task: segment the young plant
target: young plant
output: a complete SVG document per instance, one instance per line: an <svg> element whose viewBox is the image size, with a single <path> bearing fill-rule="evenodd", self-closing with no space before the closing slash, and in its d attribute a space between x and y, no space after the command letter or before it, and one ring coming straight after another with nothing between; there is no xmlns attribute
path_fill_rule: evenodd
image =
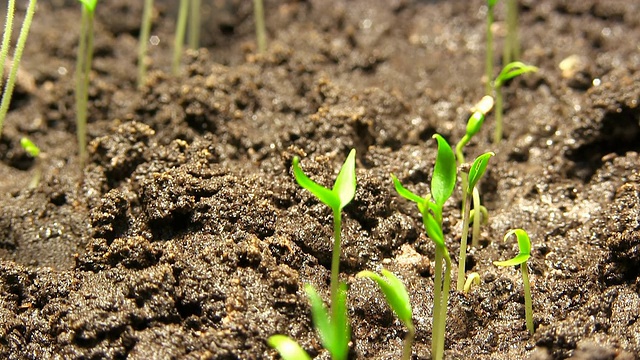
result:
<svg viewBox="0 0 640 360"><path fill-rule="evenodd" d="M486 47L485 70L485 76L486 80L485 85L486 95L491 95L492 89L491 84L491 80L493 77L493 35L492 28L494 21L494 7L498 0L487 0L487 16L486 39Z"/></svg>
<svg viewBox="0 0 640 360"><path fill-rule="evenodd" d="M258 52L263 54L266 50L266 28L265 24L264 11L263 0L254 0L254 16L256 28L256 33Z"/></svg>
<svg viewBox="0 0 640 360"><path fill-rule="evenodd" d="M22 137L20 143L21 146L25 151L30 156L35 159L35 173L33 177L30 182L28 187L32 189L37 187L40 181L42 172L41 165L40 157L41 151L39 147L29 139L26 137Z"/></svg>
<svg viewBox="0 0 640 360"><path fill-rule="evenodd" d="M481 281L480 279L480 275L476 272L472 272L467 278L464 285L463 290L464 293L468 293L471 289L472 285L474 285L479 286Z"/></svg>
<svg viewBox="0 0 640 360"><path fill-rule="evenodd" d="M528 234L522 229L512 229L503 237L505 242L512 234L516 236L519 248L519 254L510 260L502 261L493 261L494 265L498 266L507 267L519 265L522 273L524 289L525 310L526 326L530 334L534 334L533 314L532 307L532 301L530 284L528 274L528 269L527 262L531 254L531 244Z"/></svg>
<svg viewBox="0 0 640 360"><path fill-rule="evenodd" d="M200 29L201 23L200 12L201 0L191 0L189 12L189 31L188 44L191 49L195 49L199 48L199 43Z"/></svg>
<svg viewBox="0 0 640 360"><path fill-rule="evenodd" d="M412 354L411 350L415 335L415 328L412 319L412 310L408 293L403 283L392 273L383 268L381 271L382 276L370 271L361 271L355 276L360 277L365 277L375 281L378 285L383 293L388 303L399 319L408 329L407 335L404 342L402 360L409 360Z"/></svg>
<svg viewBox="0 0 640 360"><path fill-rule="evenodd" d="M507 0L507 34L503 51L503 63L507 64L511 62L519 60L520 54L520 45L518 35L518 7L517 0Z"/></svg>
<svg viewBox="0 0 640 360"><path fill-rule="evenodd" d="M185 38L187 18L189 10L189 0L180 0L180 5L178 14L178 18L176 24L176 29L174 41L174 46L172 64L172 72L174 75L178 75L180 67L180 62L182 55L183 43Z"/></svg>
<svg viewBox="0 0 640 360"><path fill-rule="evenodd" d="M30 0L22 26L20 31L7 81L5 85L0 104L0 136L2 133L3 123L9 108L14 88L20 62L29 32L36 6L37 0ZM0 74L0 87L2 86L5 64L9 50L13 23L13 19L15 8L15 0L9 0L8 3L5 27L0 48L0 70L3 70Z"/></svg>
<svg viewBox="0 0 640 360"><path fill-rule="evenodd" d="M140 89L144 84L146 76L146 71L147 67L146 56L149 38L150 34L151 24L153 5L153 0L145 0L140 33L139 38L138 65L138 78L137 85Z"/></svg>
<svg viewBox="0 0 640 360"><path fill-rule="evenodd" d="M496 124L494 134L494 144L497 144L501 141L503 133L503 107L502 86L509 80L520 75L531 72L535 72L539 69L534 66L528 65L518 61L507 64L502 70L493 82L493 86L496 100L495 102L496 112Z"/></svg>
<svg viewBox="0 0 640 360"><path fill-rule="evenodd" d="M468 182L466 188L463 189L464 193L463 196L465 199L463 202L464 206L463 217L463 227L461 241L458 269L457 288L458 291L463 291L465 279L465 269L467 245L468 233L469 228L470 208L471 197L476 185L485 172L490 157L496 154L489 152L481 155L476 158L471 167L468 176Z"/></svg>
<svg viewBox="0 0 640 360"><path fill-rule="evenodd" d="M284 360L311 360L311 358L308 354L296 341L285 335L278 335L271 335L267 340L267 344L273 348L275 348L283 359Z"/></svg>
<svg viewBox="0 0 640 360"><path fill-rule="evenodd" d="M330 352L333 360L346 360L348 356L351 330L349 323L346 304L347 292L347 285L343 282L339 284L336 296L332 297L331 310L331 314L313 286L309 284L305 285L305 290L311 302L312 318L314 326L317 330L324 348Z"/></svg>
<svg viewBox="0 0 640 360"><path fill-rule="evenodd" d="M431 184L431 195L427 195L423 198L406 189L395 176L391 174L395 188L399 195L416 203L422 216L424 226L428 236L436 244L435 263L434 294L432 340L432 359L441 360L444 355L444 346L446 317L451 277L451 259L445 243L442 228L442 208L451 195L455 186L456 178L456 165L453 151L447 142L438 133L434 137L438 143L438 152Z"/></svg>
<svg viewBox="0 0 640 360"><path fill-rule="evenodd" d="M98 0L79 0L82 5L81 29L78 50L76 72L76 94L75 98L77 125L77 135L79 150L79 157L80 167L83 168L86 160L87 154L86 125L87 121L89 77L90 73L93 54L94 27L94 17L96 5Z"/></svg>

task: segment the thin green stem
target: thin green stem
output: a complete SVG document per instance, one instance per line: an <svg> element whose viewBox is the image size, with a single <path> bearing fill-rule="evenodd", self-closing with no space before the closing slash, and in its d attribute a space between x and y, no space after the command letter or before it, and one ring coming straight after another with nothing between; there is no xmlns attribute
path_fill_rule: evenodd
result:
<svg viewBox="0 0 640 360"><path fill-rule="evenodd" d="M503 63L507 64L518 60L520 56L520 47L518 37L518 7L517 0L507 0L507 34L503 54Z"/></svg>
<svg viewBox="0 0 640 360"><path fill-rule="evenodd" d="M499 86L495 88L495 117L496 121L494 133L494 137L493 141L495 145L501 142L503 135L503 101L502 90Z"/></svg>
<svg viewBox="0 0 640 360"><path fill-rule="evenodd" d="M480 197L477 187L474 187L472 195L473 197L473 201L474 215L472 237L472 247L478 247L479 243L480 231L480 227L482 223L482 211L480 210L481 206Z"/></svg>
<svg viewBox="0 0 640 360"><path fill-rule="evenodd" d="M93 23L94 13L82 5L82 13L80 41L78 51L78 62L76 70L76 106L77 128L77 135L79 150L79 158L80 168L83 169L87 156L87 132L86 128L88 113L88 96L89 78L93 54Z"/></svg>
<svg viewBox="0 0 640 360"><path fill-rule="evenodd" d="M172 62L172 72L174 75L178 75L182 54L183 44L185 36L186 28L187 17L189 8L189 0L180 0L180 4L177 23L176 24L176 34L174 40L174 50Z"/></svg>
<svg viewBox="0 0 640 360"><path fill-rule="evenodd" d="M337 309L334 305L336 299L337 299L339 288L339 276L340 254L341 244L340 246L341 236L341 210L338 208L333 210L334 224L334 243L332 256L331 275L331 313L334 319L336 315L334 312Z"/></svg>
<svg viewBox="0 0 640 360"><path fill-rule="evenodd" d="M441 310L439 316L440 318L438 322L438 333L440 334L439 341L438 353L432 359L438 360L442 360L444 357L444 352L446 333L446 320L450 287L451 279L451 261L448 256L444 256L445 261L446 265L446 269L444 275L443 287L441 297ZM443 252L445 250L440 250Z"/></svg>
<svg viewBox="0 0 640 360"><path fill-rule="evenodd" d="M439 331L440 327L439 323L440 321L440 314L442 311L442 301L443 265L443 255L442 250L436 247L435 258L435 267L434 290L434 295L432 333L432 358L436 360L436 354L439 354L440 340L440 335Z"/></svg>
<svg viewBox="0 0 640 360"><path fill-rule="evenodd" d="M141 31L139 37L138 67L138 80L137 85L140 89L144 84L146 76L147 66L146 57L150 33L151 26L151 22L153 6L153 0L145 0L142 21Z"/></svg>
<svg viewBox="0 0 640 360"><path fill-rule="evenodd" d="M191 49L199 49L199 41L201 21L200 14L201 0L191 0L191 3L189 11L189 31L188 44Z"/></svg>
<svg viewBox="0 0 640 360"><path fill-rule="evenodd" d="M465 159L463 151L464 146L470 141L471 137L467 134L465 134L461 140L456 144L455 153L458 166L460 166L465 163Z"/></svg>
<svg viewBox="0 0 640 360"><path fill-rule="evenodd" d="M2 130L2 125L8 111L17 75L19 65L26 42L36 6L37 0L30 0L24 20L21 28L14 55L13 61L8 79L2 96L2 100L0 104L0 135ZM2 62L2 71L4 71L4 62Z"/></svg>
<svg viewBox="0 0 640 360"><path fill-rule="evenodd" d="M256 35L258 48L258 52L263 54L266 50L266 29L264 15L264 11L263 0L254 0L254 14L256 29Z"/></svg>
<svg viewBox="0 0 640 360"><path fill-rule="evenodd" d="M466 261L467 241L469 230L469 225L470 203L471 200L469 194L465 192L463 205L463 225L461 241L459 258L457 284L456 290L463 291L465 280L465 265Z"/></svg>
<svg viewBox="0 0 640 360"><path fill-rule="evenodd" d="M409 360L411 359L412 351L412 345L414 341L415 335L415 328L412 322L404 325L408 326L407 327L408 331L404 341L403 348L403 354L402 359L405 360Z"/></svg>
<svg viewBox="0 0 640 360"><path fill-rule="evenodd" d="M0 48L0 65L2 69L2 73L0 73L0 88L3 83L5 63L9 50L11 37L12 33L14 16L15 8L15 0L9 0L8 2L6 18L5 27L2 39L2 44ZM1 128L1 121L0 123L0 130Z"/></svg>
<svg viewBox="0 0 640 360"><path fill-rule="evenodd" d="M527 263L520 264L521 268L523 280L524 288L525 310L526 326L531 335L535 334L534 333L533 313L532 308L532 302L531 289L529 281Z"/></svg>
<svg viewBox="0 0 640 360"><path fill-rule="evenodd" d="M491 95L492 90L491 86L491 82L493 78L493 40L492 25L494 21L494 13L493 6L489 5L487 11L486 45L485 73L486 80L485 89L486 95Z"/></svg>

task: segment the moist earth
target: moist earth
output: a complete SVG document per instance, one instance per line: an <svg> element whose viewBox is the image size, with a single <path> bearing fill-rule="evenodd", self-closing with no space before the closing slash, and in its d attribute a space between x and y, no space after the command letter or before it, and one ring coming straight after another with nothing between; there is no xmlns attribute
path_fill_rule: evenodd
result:
<svg viewBox="0 0 640 360"><path fill-rule="evenodd" d="M361 270L389 269L404 282L410 295L417 332L412 359L430 359L435 248L425 234L417 207L396 195L389 173L393 172L410 190L427 195L436 153L435 132L455 144L464 134L471 107L485 94L483 81L486 7L484 1L353 0L265 1L269 46L265 54L256 54L252 2L235 0L202 3L202 49L186 51L179 76L169 73L177 1L156 1L152 34L160 41L149 48L149 77L142 88L136 88L136 57L142 2L115 0L97 6L95 51L89 100L89 161L80 171L75 140L74 69L81 11L75 1L41 1L30 33L13 102L0 139L0 199L0 357L8 359L276 359L279 355L265 343L270 335L281 333L293 337L314 357L329 359L312 327L304 284L312 284L328 299L332 241L332 211L295 183L291 169L292 156L300 156L303 170L317 182L330 187L350 148L357 149L357 189L354 201L343 210L341 279L349 285L348 304L352 328L351 359L399 359L405 331L372 281L354 277ZM493 113L466 149L468 159L490 150L496 153L479 188L489 214L479 248L471 249L465 270L479 273L482 282L467 293L452 291L448 309L445 349L446 359L638 359L640 351L640 156L640 2L621 0L525 0L519 2L522 60L540 70L513 80L505 88L505 134L501 144L492 144ZM492 262L513 257L519 251L514 240L501 241L511 228L525 228L532 240L531 274L535 335L525 328L523 283L518 268L496 268ZM461 234L460 188L445 206L443 226L447 245L456 264ZM501 49L506 29L504 4L498 3L494 29L497 49ZM38 160L31 159L18 144L22 136L29 136L45 153ZM26 4L19 4L16 21L20 24ZM35 188L28 185L39 173L42 177ZM570 58L570 68L558 66Z"/></svg>

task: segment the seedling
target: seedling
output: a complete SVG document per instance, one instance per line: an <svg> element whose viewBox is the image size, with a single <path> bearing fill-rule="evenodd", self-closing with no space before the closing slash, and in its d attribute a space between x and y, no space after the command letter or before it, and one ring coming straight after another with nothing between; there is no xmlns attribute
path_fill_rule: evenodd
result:
<svg viewBox="0 0 640 360"><path fill-rule="evenodd" d="M93 54L94 30L94 17L96 5L98 0L79 0L82 5L82 11L81 28L77 58L76 75L76 102L77 134L79 149L79 157L80 167L83 168L86 160L87 154L86 126L87 120L88 95L89 79Z"/></svg>
<svg viewBox="0 0 640 360"><path fill-rule="evenodd" d="M22 137L20 141L20 145L25 151L30 156L35 159L35 173L33 177L30 182L28 187L32 189L37 187L40 181L42 172L40 157L41 151L39 147L29 139L26 137Z"/></svg>
<svg viewBox="0 0 640 360"><path fill-rule="evenodd" d="M416 203L422 216L424 226L428 236L436 244L435 263L434 294L432 340L432 358L436 360L442 360L444 352L444 345L446 317L451 277L451 259L445 243L442 228L442 210L445 203L451 195L455 186L456 178L456 165L453 151L447 142L437 133L434 137L438 143L438 152L431 184L431 195L427 195L423 198L404 188L398 179L391 173L395 188L399 195Z"/></svg>
<svg viewBox="0 0 640 360"><path fill-rule="evenodd" d="M480 279L480 275L476 272L472 272L467 278L464 285L463 292L468 293L471 289L472 285L474 285L479 286L481 281Z"/></svg>
<svg viewBox="0 0 640 360"><path fill-rule="evenodd" d="M503 128L503 106L502 87L506 81L523 74L531 72L535 72L539 69L534 66L528 65L518 61L507 64L502 70L494 81L493 85L496 101L495 105L496 109L495 111L496 115L496 124L494 134L494 145L500 142L502 138Z"/></svg>
<svg viewBox="0 0 640 360"><path fill-rule="evenodd" d="M188 44L191 49L195 49L199 48L199 43L200 29L201 23L200 12L201 0L191 0L190 8L189 13L189 31Z"/></svg>
<svg viewBox="0 0 640 360"><path fill-rule="evenodd" d="M331 310L330 315L327 308L313 286L308 284L304 286L311 303L312 317L314 326L318 332L324 348L330 352L333 360L346 360L349 352L349 344L351 329L349 324L346 304L347 292L347 287L345 283L340 283L336 296L332 297Z"/></svg>
<svg viewBox="0 0 640 360"><path fill-rule="evenodd" d="M267 344L278 351L283 360L311 360L311 358L308 354L296 341L285 335L271 335L267 340Z"/></svg>
<svg viewBox="0 0 640 360"><path fill-rule="evenodd" d="M183 46L186 30L186 26L189 9L189 0L180 0L180 5L178 14L178 18L176 24L176 34L174 40L174 49L172 63L172 72L174 75L178 75Z"/></svg>
<svg viewBox="0 0 640 360"><path fill-rule="evenodd" d="M352 148L336 179L332 189L326 188L310 179L302 170L299 165L300 160L296 155L293 159L293 168L294 176L299 185L312 193L322 202L331 208L333 212L334 224L334 243L332 256L331 275L331 298L335 300L338 295L339 279L340 251L341 231L341 211L355 196L356 185L355 164L355 149Z"/></svg>
<svg viewBox="0 0 640 360"><path fill-rule="evenodd" d="M263 0L254 0L254 16L256 28L256 34L258 50L259 53L264 53L266 50L266 28L265 24L264 11Z"/></svg>
<svg viewBox="0 0 640 360"><path fill-rule="evenodd" d="M4 120L9 108L14 88L18 70L24 47L26 42L36 6L37 0L30 0L22 26L20 31L7 81L5 85L0 104L0 134L1 136ZM15 8L15 0L8 0L7 15L5 23L5 27L0 48L0 70L3 70L0 74L0 87L2 86L5 63L9 50L13 23L13 19Z"/></svg>
<svg viewBox="0 0 640 360"><path fill-rule="evenodd" d="M530 334L534 334L533 314L532 307L532 301L530 284L528 276L528 269L527 262L531 254L531 243L528 235L523 229L512 229L503 237L505 242L512 234L516 236L519 248L519 254L513 258L505 261L493 261L494 265L498 266L507 267L519 265L522 273L524 289L525 308L526 326Z"/></svg>
<svg viewBox="0 0 640 360"><path fill-rule="evenodd" d="M494 7L498 0L487 0L487 10L486 45L485 73L486 82L485 85L486 91L486 95L491 95L492 89L491 84L491 80L493 77L493 35L492 28L494 21Z"/></svg>
<svg viewBox="0 0 640 360"><path fill-rule="evenodd" d="M374 281L378 284L386 299L389 305L401 321L407 327L408 331L404 343L402 360L409 360L411 357L411 349L415 334L415 328L412 319L412 310L408 293L403 283L392 273L383 268L381 271L382 276L370 271L362 271L357 274L357 277L367 277Z"/></svg>
<svg viewBox="0 0 640 360"><path fill-rule="evenodd" d="M137 85L140 89L144 84L146 76L146 71L147 67L146 56L150 32L153 6L153 0L145 0L144 5L143 15L141 25L141 29L139 37L138 67L138 81Z"/></svg>
<svg viewBox="0 0 640 360"><path fill-rule="evenodd" d="M476 185L485 172L490 157L495 155L493 152L488 152L477 157L470 168L467 187L463 189L464 195L463 227L461 241L458 269L457 288L458 291L462 291L464 287L465 277L465 269L468 233L469 228L470 208L470 203L473 191Z"/></svg>
<svg viewBox="0 0 640 360"><path fill-rule="evenodd" d="M507 34L503 51L503 63L507 64L511 62L519 60L520 54L520 45L518 35L518 7L517 0L507 0Z"/></svg>

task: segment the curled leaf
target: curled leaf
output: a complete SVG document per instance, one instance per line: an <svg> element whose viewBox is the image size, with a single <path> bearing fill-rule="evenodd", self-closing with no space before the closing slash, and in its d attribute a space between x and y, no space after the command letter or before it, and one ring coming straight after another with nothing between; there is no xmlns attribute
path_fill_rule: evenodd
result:
<svg viewBox="0 0 640 360"><path fill-rule="evenodd" d="M357 277L366 277L376 282L385 296L388 304L396 314L400 320L408 327L412 326L412 311L409 296L403 283L392 273L383 268L381 271L382 276L370 271L362 271L357 274Z"/></svg>
<svg viewBox="0 0 640 360"><path fill-rule="evenodd" d="M499 266L510 266L521 265L527 262L530 257L531 251L531 245L529 237L527 233L522 229L513 229L508 232L504 237L504 241L513 234L515 234L517 238L519 249L519 254L513 258L505 261L493 261L494 265Z"/></svg>

